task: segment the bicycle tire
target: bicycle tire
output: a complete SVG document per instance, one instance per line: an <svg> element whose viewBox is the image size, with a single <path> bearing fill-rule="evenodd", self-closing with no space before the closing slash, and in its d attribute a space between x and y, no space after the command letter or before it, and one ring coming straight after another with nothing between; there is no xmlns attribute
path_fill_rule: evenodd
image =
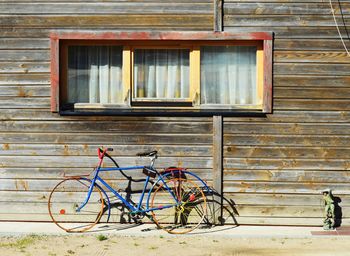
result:
<svg viewBox="0 0 350 256"><path fill-rule="evenodd" d="M150 203L150 208L159 208L161 209L151 211L153 221L158 227L172 234L184 234L192 231L198 227L202 222L206 215L207 204L206 203L206 197L204 194L202 189L194 182L188 179L180 177L171 177L166 180L167 187L161 182L154 186L155 189L152 193L152 197ZM175 200L170 191L175 195L179 202L177 205Z"/></svg>
<svg viewBox="0 0 350 256"><path fill-rule="evenodd" d="M91 184L91 180L80 177L75 177L66 179L60 182L54 187L49 196L48 205L49 214L53 222L60 228L68 232L84 232L95 226L101 218L104 211L104 202L101 190L95 185L87 204L78 212L75 210L84 202Z"/></svg>

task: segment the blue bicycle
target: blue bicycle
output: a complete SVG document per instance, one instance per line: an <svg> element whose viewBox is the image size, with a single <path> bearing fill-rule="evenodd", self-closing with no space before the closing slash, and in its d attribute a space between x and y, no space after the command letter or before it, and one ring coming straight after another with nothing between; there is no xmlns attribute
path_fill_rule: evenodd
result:
<svg viewBox="0 0 350 256"><path fill-rule="evenodd" d="M75 176L67 177L56 185L53 189L49 197L48 206L49 213L54 223L59 227L68 232L83 232L88 230L100 222L106 222L110 221L112 205L110 196L111 192L128 210L129 217L137 221L146 216L151 220L160 228L170 233L177 234L182 234L190 232L199 226L207 216L207 203L206 196L211 190L204 181L195 174L184 169L171 167L159 172L154 168L154 164L157 158L157 151L147 152L136 154L141 157L149 157L151 162L149 166L139 166L119 167L117 163L107 152L114 150L112 148L100 149L99 147L98 152L99 161L97 166L89 176ZM133 178L125 173L127 171L138 171L140 171L146 176L143 180L143 188L137 204L118 192L99 175L102 173L116 171L120 172L124 177L130 181L134 181ZM101 167L105 156L114 163L115 167L107 168Z"/></svg>

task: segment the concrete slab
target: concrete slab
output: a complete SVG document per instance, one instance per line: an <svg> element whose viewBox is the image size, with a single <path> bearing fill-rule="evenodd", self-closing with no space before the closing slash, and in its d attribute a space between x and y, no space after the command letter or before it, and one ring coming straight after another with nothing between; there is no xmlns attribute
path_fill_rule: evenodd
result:
<svg viewBox="0 0 350 256"><path fill-rule="evenodd" d="M217 226L210 228L198 228L185 236L208 236L241 237L278 237L301 238L313 236L312 233L316 234L327 235L322 233L322 227L296 227L274 226ZM51 235L81 235L82 233L67 233L59 228L53 223L18 222L17 222L0 222L0 236L18 236L30 234ZM108 233L106 234L125 236L174 236L156 228L155 224L144 224L140 225L132 224L100 224L95 226L93 230L84 233L85 234Z"/></svg>

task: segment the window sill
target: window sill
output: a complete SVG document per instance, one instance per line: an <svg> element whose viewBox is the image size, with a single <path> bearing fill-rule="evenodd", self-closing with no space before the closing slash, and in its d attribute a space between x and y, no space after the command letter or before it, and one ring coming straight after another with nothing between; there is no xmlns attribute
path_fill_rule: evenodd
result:
<svg viewBox="0 0 350 256"><path fill-rule="evenodd" d="M142 109L157 110L162 106L165 110L169 109L190 110L217 110L240 111L245 110L262 111L262 105L242 104L231 105L229 104L202 104L198 106L193 106L191 102L186 101L166 102L142 101L144 102L133 102L132 107L127 104L111 104L89 103L81 103L69 104L63 109L72 110L112 110L116 111L123 110Z"/></svg>
<svg viewBox="0 0 350 256"><path fill-rule="evenodd" d="M93 115L102 116L180 116L205 116L207 117L215 115L232 116L263 116L267 115L260 109L252 108L233 108L231 105L231 108L223 108L223 106L217 106L217 108L210 107L185 107L181 108L177 107L133 107L131 108L127 106L123 105L117 108L112 106L102 105L104 106L94 107L91 106L87 107L76 107L59 111L59 114L63 116L95 116Z"/></svg>

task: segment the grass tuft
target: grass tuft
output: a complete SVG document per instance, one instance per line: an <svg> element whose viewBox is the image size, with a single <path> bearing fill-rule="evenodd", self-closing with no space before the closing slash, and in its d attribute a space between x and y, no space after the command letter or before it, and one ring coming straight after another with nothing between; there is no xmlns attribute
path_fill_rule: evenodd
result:
<svg viewBox="0 0 350 256"><path fill-rule="evenodd" d="M97 236L97 240L102 241L109 239L108 238L108 237L102 234L100 234Z"/></svg>

